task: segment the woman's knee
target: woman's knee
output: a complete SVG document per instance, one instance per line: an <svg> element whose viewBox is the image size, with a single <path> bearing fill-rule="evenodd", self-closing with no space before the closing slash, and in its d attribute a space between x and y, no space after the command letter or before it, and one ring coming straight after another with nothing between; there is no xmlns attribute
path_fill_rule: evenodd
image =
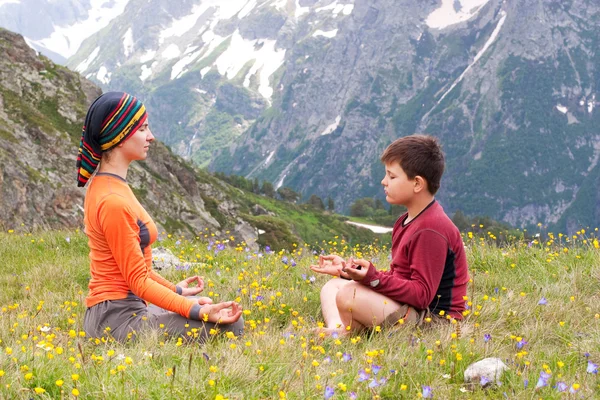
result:
<svg viewBox="0 0 600 400"><path fill-rule="evenodd" d="M227 327L226 331L230 331L236 336L242 336L244 333L244 324L245 324L243 316L239 316L241 317L235 322L227 325Z"/></svg>

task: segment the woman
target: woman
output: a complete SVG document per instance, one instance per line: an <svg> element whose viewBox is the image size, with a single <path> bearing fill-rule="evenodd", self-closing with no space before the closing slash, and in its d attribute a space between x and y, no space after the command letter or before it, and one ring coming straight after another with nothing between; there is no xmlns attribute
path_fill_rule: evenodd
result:
<svg viewBox="0 0 600 400"><path fill-rule="evenodd" d="M211 328L217 327L222 331L231 331L238 336L243 333L242 309L234 301L213 304L211 299L204 297L190 297L202 292L204 284L201 277L193 276L175 285L163 278L152 270L151 244L156 240L158 232L155 224L135 197L126 180L129 166L132 161L146 159L148 150L154 138L149 128L145 106L133 96L120 92L108 92L97 98L88 110L77 160L79 188L88 182L84 210L85 231L89 239L91 277L86 305L84 329L88 336L97 337L108 335L121 342L146 328L163 327L170 335L187 336L188 331L197 331L200 340L204 340ZM189 286L194 282L198 284L194 287Z"/></svg>

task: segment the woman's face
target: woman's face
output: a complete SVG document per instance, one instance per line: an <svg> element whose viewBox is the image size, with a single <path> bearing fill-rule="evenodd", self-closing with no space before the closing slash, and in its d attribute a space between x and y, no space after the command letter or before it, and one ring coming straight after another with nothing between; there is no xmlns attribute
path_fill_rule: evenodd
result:
<svg viewBox="0 0 600 400"><path fill-rule="evenodd" d="M128 139L120 146L123 154L127 158L132 161L137 160L142 160L146 159L150 143L154 141L154 137L149 127L148 120L146 120L142 126Z"/></svg>

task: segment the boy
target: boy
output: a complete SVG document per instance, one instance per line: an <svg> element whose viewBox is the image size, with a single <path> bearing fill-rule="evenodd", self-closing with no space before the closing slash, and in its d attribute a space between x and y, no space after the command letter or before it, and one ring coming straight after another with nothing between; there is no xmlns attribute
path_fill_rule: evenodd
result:
<svg viewBox="0 0 600 400"><path fill-rule="evenodd" d="M433 314L460 319L465 308L463 297L469 280L467 264L463 243L459 231L433 197L439 188L445 164L442 150L434 137L422 135L411 135L397 140L387 147L380 158L387 170L382 181L387 201L391 204L404 205L408 210L396 221L392 234L392 259L389 271L379 271L368 261L361 259L351 259L344 261L340 256L330 255L321 257L318 265L310 266L313 271L340 277L345 279L333 279L326 283L321 291L321 305L327 331L345 332L349 326L352 330L397 323L402 317L405 321L420 322L427 310Z"/></svg>

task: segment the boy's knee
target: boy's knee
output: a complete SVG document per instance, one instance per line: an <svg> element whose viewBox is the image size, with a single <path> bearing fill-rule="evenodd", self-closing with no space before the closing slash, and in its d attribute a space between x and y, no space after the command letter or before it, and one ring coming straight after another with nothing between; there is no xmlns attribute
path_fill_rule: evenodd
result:
<svg viewBox="0 0 600 400"><path fill-rule="evenodd" d="M354 290L350 286L352 285L346 285L338 290L336 297L336 304L339 310L346 309L352 306L352 302L354 295Z"/></svg>
<svg viewBox="0 0 600 400"><path fill-rule="evenodd" d="M339 279L331 279L325 283L321 289L321 294L327 293L332 291L333 290L337 290L339 287Z"/></svg>

